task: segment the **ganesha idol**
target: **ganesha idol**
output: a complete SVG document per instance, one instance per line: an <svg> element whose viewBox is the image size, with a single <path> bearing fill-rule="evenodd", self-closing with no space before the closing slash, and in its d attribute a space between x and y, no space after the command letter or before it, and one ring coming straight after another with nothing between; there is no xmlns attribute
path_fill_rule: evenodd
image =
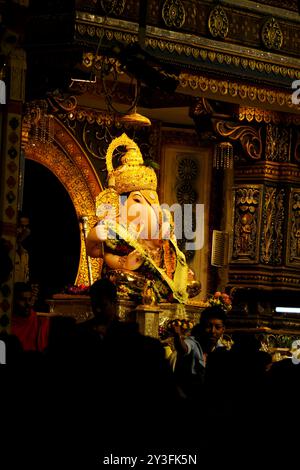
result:
<svg viewBox="0 0 300 470"><path fill-rule="evenodd" d="M157 191L157 178L153 168L145 165L139 147L125 133L111 142L108 148L106 156L106 163L108 175L108 187L98 195L96 203L96 210L98 221L88 234L86 242L87 254L92 257L103 257L102 277L106 277L117 284L119 297L126 299L142 300L143 292L151 286L157 302L173 302L186 303L188 297L199 293L200 289L199 284L194 280L192 271L188 268L184 254L178 248L174 232L174 226L170 212L160 206ZM126 151L121 160L121 165L116 168L113 167L114 151L120 146L126 147Z"/></svg>

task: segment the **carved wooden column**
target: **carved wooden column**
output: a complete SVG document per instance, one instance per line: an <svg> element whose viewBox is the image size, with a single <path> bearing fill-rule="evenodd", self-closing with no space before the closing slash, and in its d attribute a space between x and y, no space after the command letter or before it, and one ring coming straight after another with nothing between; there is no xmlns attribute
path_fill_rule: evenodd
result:
<svg viewBox="0 0 300 470"><path fill-rule="evenodd" d="M265 292L264 298L270 298L265 312L261 309L262 313L271 314L272 296L277 291L282 290L281 298L284 302L284 292L288 293L289 301L296 300L296 293L300 285L300 246L298 242L300 234L300 193L299 134L295 126L300 118L290 115L285 115L256 108L240 108L239 117L240 123L220 122L216 123L216 131L236 142L236 156L235 166L232 255L229 273L229 286L240 288L252 288L256 291Z"/></svg>
<svg viewBox="0 0 300 470"><path fill-rule="evenodd" d="M204 145L211 150L208 155L210 159L208 163L211 169L210 176L211 182L201 181L200 184L209 188L210 196L209 205L206 205L205 210L208 214L206 222L209 228L206 250L209 254L209 262L207 272L207 289L208 293L212 293L218 290L225 290L228 280L228 260L226 255L215 264L211 265L211 256L213 249L212 244L213 232L214 230L223 232L224 238L229 237L232 230L232 196L233 174L233 160L225 152L218 161L217 156L218 149L227 148L236 150L224 131L224 135L215 128L221 122L226 122L234 115L234 106L226 103L217 103L211 100L204 98L199 98L190 110L190 114L194 121L201 145Z"/></svg>

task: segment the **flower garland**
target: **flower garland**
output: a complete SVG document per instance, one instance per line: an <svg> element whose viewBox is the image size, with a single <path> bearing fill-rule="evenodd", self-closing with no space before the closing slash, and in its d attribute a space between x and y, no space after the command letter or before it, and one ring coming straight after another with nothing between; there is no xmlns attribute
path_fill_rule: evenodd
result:
<svg viewBox="0 0 300 470"><path fill-rule="evenodd" d="M154 272L158 272L163 280L169 287L173 293L174 298L183 304L187 301L188 295L186 291L188 267L187 266L184 255L178 248L175 242L168 240L172 244L175 251L176 268L173 279L168 275L164 269L159 267L152 258L142 246L126 229L126 228L114 221L105 221L109 230L117 235L135 249L136 249L146 262L150 269L154 270Z"/></svg>

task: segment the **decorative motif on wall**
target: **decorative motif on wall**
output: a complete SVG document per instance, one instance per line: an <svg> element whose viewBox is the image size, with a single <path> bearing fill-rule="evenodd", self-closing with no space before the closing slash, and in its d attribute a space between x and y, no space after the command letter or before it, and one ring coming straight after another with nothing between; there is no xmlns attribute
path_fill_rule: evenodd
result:
<svg viewBox="0 0 300 470"><path fill-rule="evenodd" d="M252 107L248 107L240 106L239 109L239 121L247 120L245 121L250 122L254 121L260 123L262 122L269 123L279 124L281 121L281 116L276 112L265 109Z"/></svg>
<svg viewBox="0 0 300 470"><path fill-rule="evenodd" d="M273 162L263 161L265 162L259 162L254 165L237 166L235 170L235 176L237 180L245 180L249 181L254 179L262 181L269 180L273 182L280 180L286 183L294 184L298 184L300 179L300 169L295 165L290 164L280 165L276 164L275 166Z"/></svg>
<svg viewBox="0 0 300 470"><path fill-rule="evenodd" d="M198 195L196 191L193 187L193 182L197 180L198 171L198 167L197 162L193 159L187 154L178 154L177 178L177 182L176 197L179 204L183 206L185 212L184 204L194 205L196 203ZM186 242L190 242L193 240L187 240L183 235L182 238L178 240L178 245L181 250L185 253L187 261L191 261L195 255L195 251L185 249ZM194 232L196 223L194 209L193 207L191 214L191 225L190 229Z"/></svg>
<svg viewBox="0 0 300 470"><path fill-rule="evenodd" d="M104 186L106 175L106 167L105 158L107 147L112 140L124 132L139 145L145 162L156 161L159 150L159 124L152 123L151 127L138 129L131 125L122 124L109 113L92 111L78 107L76 110L69 113L61 114L60 119L65 126L76 138L82 148L95 167Z"/></svg>
<svg viewBox="0 0 300 470"><path fill-rule="evenodd" d="M285 194L284 189L279 189L275 187L267 187L266 189L263 207L262 224L261 247L261 256L260 258L262 263L267 264L278 265L282 263L283 241L283 228L285 212L284 207L284 202Z"/></svg>
<svg viewBox="0 0 300 470"><path fill-rule="evenodd" d="M53 143L54 129L54 123L53 116L48 111L48 104L46 100L38 100L28 103L27 104L26 114L23 119L22 126L22 141L24 145L27 141L28 143L29 134L31 134L31 141L36 143L40 142L47 145Z"/></svg>
<svg viewBox="0 0 300 470"><path fill-rule="evenodd" d="M259 254L259 225L261 206L261 196L262 190L261 186L254 186L246 185L235 189L234 223L234 232L233 247L232 262L239 263L253 263L258 262Z"/></svg>
<svg viewBox="0 0 300 470"><path fill-rule="evenodd" d="M298 12L298 0L260 0L260 3L270 5L273 7L283 8L288 10Z"/></svg>
<svg viewBox="0 0 300 470"><path fill-rule="evenodd" d="M252 269L245 270L241 271L240 266L238 270L231 270L229 274L229 279L231 284L238 285L244 285L248 287L255 286L261 286L263 285L268 286L272 285L274 287L282 288L283 286L293 290L299 291L300 283L299 273L295 274L287 271L276 273L272 269L270 273L270 267L265 267L259 270L252 266Z"/></svg>
<svg viewBox="0 0 300 470"><path fill-rule="evenodd" d="M198 168L196 162L193 160L188 158L184 158L179 162L178 167L178 174L181 179L186 181L195 179L197 175Z"/></svg>
<svg viewBox="0 0 300 470"><path fill-rule="evenodd" d="M229 23L228 18L225 11L224 10L221 6L216 6L211 12L209 16L208 25L209 31L212 36L216 38L223 38L223 39L228 35L229 27Z"/></svg>
<svg viewBox="0 0 300 470"><path fill-rule="evenodd" d="M244 1L238 0L225 3L220 1L180 0L184 6L186 15L185 28L187 34L194 34L194 38L190 41L185 37L186 43L191 42L196 43L198 38L204 38L208 33L207 20L214 6L222 4L228 16L230 27L228 35L232 43L238 48L242 45L258 51L262 44L262 38L261 31L263 25L269 17L273 16L272 8L257 8L253 2L249 9L245 8ZM284 39L281 49L289 55L297 56L299 48L299 25L298 21L294 20L291 13L283 10L285 8L284 4L289 4L293 1L298 2L295 0L286 0L285 2L278 0L278 3L281 10L280 17L280 26ZM87 3L100 3L100 0L76 0L77 12L76 21L85 22L90 33L96 30L98 25L105 22L102 17L99 17L99 7L93 7ZM121 28L114 28L117 34L120 32L133 32L138 22L138 18L139 12L137 0L127 0L126 7L122 15L124 21L110 17L106 26L115 26L118 21ZM148 0L148 4L147 25L151 25L155 26L160 23L162 6L166 0ZM159 34L162 40L166 37L162 34ZM297 6L295 11L298 11Z"/></svg>
<svg viewBox="0 0 300 470"><path fill-rule="evenodd" d="M198 98L196 103L190 110L190 115L195 116L199 117L200 116L213 115L215 111L214 110L210 102L206 98L201 97L199 98Z"/></svg>
<svg viewBox="0 0 300 470"><path fill-rule="evenodd" d="M177 189L176 194L178 202L183 205L186 204L193 204L195 203L197 198L197 194L195 190L191 187L190 183L182 183Z"/></svg>
<svg viewBox="0 0 300 470"><path fill-rule="evenodd" d="M253 160L259 160L262 154L262 150L261 129L258 130L253 127L236 125L236 124L225 121L217 121L215 124L215 130L223 137L225 137L235 141L239 140L248 157L249 157Z"/></svg>
<svg viewBox="0 0 300 470"><path fill-rule="evenodd" d="M238 44L228 47L226 42L221 43L218 51L207 43L205 38L201 39L198 34L193 36L194 42L190 35L183 40L181 33L177 38L175 31L171 40L169 32L156 26L157 21L154 26L149 26L149 34L145 39L145 47L169 55L175 54L179 61L188 58L194 61L200 72L201 62L219 64L224 64L233 70L253 73L254 70L257 75L261 74L265 77L265 73L272 78L288 77L292 80L300 78L300 71L295 66L294 58L286 56L285 65L276 57L266 58L266 53L262 53L257 44L257 50L251 49L251 53L241 49ZM89 46L98 44L99 38L104 34L104 41L109 42L119 41L125 44L131 44L138 41L137 28L137 23L130 24L110 17L108 25L103 25L103 18L99 18L99 23L95 23L95 15L89 15L85 12L77 12L75 31L76 40ZM259 87L251 87L261 94L264 89L264 94L259 101L263 102L272 98L278 94L275 90ZM291 106L290 93L280 92L279 95L287 96L286 101ZM248 87L242 83L233 84L239 87L241 93ZM298 52L298 44L296 40L295 56ZM251 99L256 102L256 95Z"/></svg>
<svg viewBox="0 0 300 470"><path fill-rule="evenodd" d="M162 17L166 26L170 28L174 27L178 28L182 27L185 21L185 10L183 5L181 1L179 0L166 0L163 6L162 11Z"/></svg>
<svg viewBox="0 0 300 470"><path fill-rule="evenodd" d="M279 50L282 46L283 42L283 34L280 27L278 23L274 17L272 17L267 19L262 28L261 36L264 46L269 49Z"/></svg>
<svg viewBox="0 0 300 470"><path fill-rule="evenodd" d="M274 126L269 123L266 127L266 148L265 152L266 156L266 160L272 161L283 162L288 162L290 159L290 136L291 138L290 130L282 127Z"/></svg>
<svg viewBox="0 0 300 470"><path fill-rule="evenodd" d="M120 15L123 13L125 6L126 0L100 0L100 3L102 8L106 15L114 14L116 15Z"/></svg>
<svg viewBox="0 0 300 470"><path fill-rule="evenodd" d="M294 157L295 161L299 163L300 161L300 133L297 129L296 134L296 139L294 151Z"/></svg>
<svg viewBox="0 0 300 470"><path fill-rule="evenodd" d="M287 252L287 264L292 265L300 265L300 189L292 188L290 195L289 216L288 227Z"/></svg>
<svg viewBox="0 0 300 470"><path fill-rule="evenodd" d="M255 102L259 105L264 104L269 104L288 108L292 112L293 109L297 109L297 105L293 105L290 92L280 92L262 87L251 86L231 80L219 80L215 78L208 78L202 75L189 74L185 73L181 73L179 76L180 84L184 89L188 87L193 91L199 91L204 94L207 93L217 95L227 96L234 99L239 100L239 102L245 101L249 101L254 104ZM296 72L294 76L300 76L300 72Z"/></svg>

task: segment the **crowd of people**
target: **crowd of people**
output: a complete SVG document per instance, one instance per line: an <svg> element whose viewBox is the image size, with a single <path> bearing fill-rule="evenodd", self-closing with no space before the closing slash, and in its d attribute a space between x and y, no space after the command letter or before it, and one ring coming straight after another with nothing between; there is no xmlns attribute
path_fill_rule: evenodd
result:
<svg viewBox="0 0 300 470"><path fill-rule="evenodd" d="M126 444L127 452L143 448L158 449L162 452L164 448L196 449L208 454L216 444L220 452L227 451L231 445L250 448L256 438L267 438L266 427L287 425L290 418L297 419L297 406L292 399L300 374L300 366L288 359L272 364L272 356L262 351L255 337L246 334L236 337L230 351L219 343L226 326L226 315L220 307L209 307L202 312L200 322L194 326L189 336L185 336L179 326L174 326L173 335L177 354L175 367L171 367L165 355L164 347L159 340L141 334L136 323L119 322L116 309L117 293L115 285L105 278L95 282L89 290L94 318L78 325L72 317L53 317L46 327L32 323L33 312L26 284L17 285L12 335L0 337L7 342L7 363L13 366L10 370L18 371L18 392L23 399L15 401L15 410L23 422L35 420L38 441L40 429L54 427L57 446L62 446L66 456L66 437L70 438L70 453L79 445L85 459L99 454L99 449L113 449ZM18 339L17 323L27 318L34 328L30 334L36 338L26 344ZM44 448L44 436L40 445ZM34 414L38 405L39 413Z"/></svg>
<svg viewBox="0 0 300 470"><path fill-rule="evenodd" d="M273 363L271 355L260 350L260 345L255 336L245 334L235 335L233 345L229 351L220 341L226 329L226 314L221 307L211 306L201 312L200 322L194 326L189 336L175 321L172 332L175 348L172 365L166 356L163 344L158 340L141 334L137 323L119 321L116 308L118 293L116 285L106 278L96 281L89 290L94 318L78 324L73 317L49 317L36 314L37 296L33 286L24 278L14 284L14 301L10 335L1 333L0 338L6 345L6 361L9 367L1 368L1 396L3 403L9 403L9 419L6 429L6 437L10 443L18 443L19 452L7 454L12 464L36 459L43 466L46 454L48 463L58 458L62 465L73 459L78 463L82 459L83 468L91 468L101 453L113 452L133 455L140 451L157 452L198 453L203 459L212 458L222 464L225 454L231 461L238 449L247 452L247 460L256 455L257 442L263 442L265 447L274 443L272 429L285 430L277 450L284 449L284 441L290 446L294 436L289 431L300 416L295 398L300 376L300 361L288 359ZM6 261L7 271L3 279L7 279L12 266L7 256L1 255ZM34 432L28 433L24 430L29 422ZM26 219L22 237L28 228Z"/></svg>

